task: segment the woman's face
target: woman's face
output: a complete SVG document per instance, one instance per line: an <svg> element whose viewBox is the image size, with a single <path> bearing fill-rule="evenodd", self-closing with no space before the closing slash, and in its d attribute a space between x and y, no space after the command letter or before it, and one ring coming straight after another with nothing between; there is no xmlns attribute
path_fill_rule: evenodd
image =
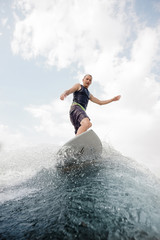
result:
<svg viewBox="0 0 160 240"><path fill-rule="evenodd" d="M87 88L91 85L92 81L92 77L90 75L86 75L83 79L83 86Z"/></svg>

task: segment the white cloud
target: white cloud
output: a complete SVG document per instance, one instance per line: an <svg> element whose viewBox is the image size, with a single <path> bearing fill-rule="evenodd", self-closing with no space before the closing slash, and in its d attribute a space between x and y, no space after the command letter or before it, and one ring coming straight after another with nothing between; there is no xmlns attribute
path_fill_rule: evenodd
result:
<svg viewBox="0 0 160 240"><path fill-rule="evenodd" d="M25 137L20 132L11 130L9 127L10 126L5 125L1 123L0 124L0 149L4 150L15 149L26 146L27 144Z"/></svg>
<svg viewBox="0 0 160 240"><path fill-rule="evenodd" d="M123 15L119 14L123 12L125 1L114 1L110 2L94 0L92 3L88 0L76 1L67 1L62 0L58 1L34 1L24 0L23 4L17 0L18 5L24 13L24 18L20 19L16 14L16 25L14 33L14 38L12 44L13 53L20 53L25 58L30 58L40 56L45 56L49 65L55 65L60 68L65 67L76 61L83 64L86 62L96 60L97 54L105 49L108 51L108 57L114 54L121 49L120 43L125 38L127 34L123 19Z"/></svg>
<svg viewBox="0 0 160 240"><path fill-rule="evenodd" d="M78 70L82 68L84 72L91 73L94 80L102 86L103 90L102 98L108 98L120 93L122 94L122 99L117 103L99 109L93 105L89 108L89 112L96 123L96 126L101 126L101 129L97 127L102 138L105 138L105 132L107 131L108 138L112 144L122 152L134 157L145 162L152 160L157 163L160 154L159 145L160 99L160 84L157 80L157 76L153 69L159 65L160 35L160 26L158 25L154 28L149 27L139 21L134 10L132 0L116 0L112 1L86 0L77 1L67 0L52 1L34 0L17 0L15 6L19 8L23 13L23 19L16 15L15 29L12 44L12 49L15 54L19 54L28 59L43 56L48 64L59 68L68 67L73 63L77 63L77 71L81 77L82 72ZM59 131L66 132L68 137L71 130L69 123L64 118L68 113L66 109L69 108L69 104L65 102L53 102L51 104L40 106L34 106L27 108L35 117L41 120L36 128L37 131L45 131L59 139ZM98 114L92 114L97 109Z"/></svg>
<svg viewBox="0 0 160 240"><path fill-rule="evenodd" d="M1 21L3 27L5 27L8 21L8 18L2 18Z"/></svg>
<svg viewBox="0 0 160 240"><path fill-rule="evenodd" d="M63 102L63 104L60 100L56 100L47 105L35 106L30 106L26 108L27 111L32 114L33 117L37 118L37 123L34 127L35 131L38 132L42 132L47 133L50 137L54 137L53 142L51 143L58 144L62 141L62 137L63 135L63 142L67 140L69 136L72 137L74 136L73 129L69 122L69 105L68 101Z"/></svg>

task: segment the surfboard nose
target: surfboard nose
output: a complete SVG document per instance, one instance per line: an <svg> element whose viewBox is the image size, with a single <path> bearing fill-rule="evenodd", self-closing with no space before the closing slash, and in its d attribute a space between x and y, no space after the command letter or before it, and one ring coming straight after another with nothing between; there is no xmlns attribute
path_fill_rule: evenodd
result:
<svg viewBox="0 0 160 240"><path fill-rule="evenodd" d="M73 159L77 158L77 162L80 156L86 156L90 157L85 159L90 159L91 156L95 156L93 157L100 156L102 153L102 145L101 141L95 132L91 129L77 136L70 140L62 146L58 152L58 155L62 157L66 157L66 161L67 161L72 158Z"/></svg>

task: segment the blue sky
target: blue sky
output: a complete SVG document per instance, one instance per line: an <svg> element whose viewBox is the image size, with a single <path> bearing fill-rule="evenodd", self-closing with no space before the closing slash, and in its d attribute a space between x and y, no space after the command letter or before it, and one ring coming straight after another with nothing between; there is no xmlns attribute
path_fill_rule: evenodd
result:
<svg viewBox="0 0 160 240"><path fill-rule="evenodd" d="M103 0L81 0L69 1L62 0L56 1L52 0L8 0L4 1L0 0L0 77L0 139L3 149L7 149L46 143L60 145L75 135L73 129L69 121L68 112L72 97L70 96L64 101L59 101L59 96L62 92L81 80L85 73L93 74L93 83L90 89L93 95L102 99L107 99L119 94L123 96L119 102L100 107L90 103L87 110L93 124L93 128L104 142L108 142L125 155L132 157L144 163L152 168L159 168L159 158L160 152L159 148L160 94L159 64L160 40L160 0L124 0L120 1L116 0L111 1Z"/></svg>

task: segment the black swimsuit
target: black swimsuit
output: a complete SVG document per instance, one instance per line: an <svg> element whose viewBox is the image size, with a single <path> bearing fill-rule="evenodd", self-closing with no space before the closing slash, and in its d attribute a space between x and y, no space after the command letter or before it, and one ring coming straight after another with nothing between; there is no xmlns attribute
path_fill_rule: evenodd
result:
<svg viewBox="0 0 160 240"><path fill-rule="evenodd" d="M76 134L78 129L81 125L81 121L85 118L89 118L86 113L85 111L87 107L90 96L90 93L87 88L85 88L82 84L80 90L73 93L73 102L70 109L70 119L75 129L75 134Z"/></svg>
<svg viewBox="0 0 160 240"><path fill-rule="evenodd" d="M76 103L80 104L85 110L87 107L90 96L90 93L87 88L86 88L82 85L81 84L81 88L80 90L73 93L73 102Z"/></svg>

